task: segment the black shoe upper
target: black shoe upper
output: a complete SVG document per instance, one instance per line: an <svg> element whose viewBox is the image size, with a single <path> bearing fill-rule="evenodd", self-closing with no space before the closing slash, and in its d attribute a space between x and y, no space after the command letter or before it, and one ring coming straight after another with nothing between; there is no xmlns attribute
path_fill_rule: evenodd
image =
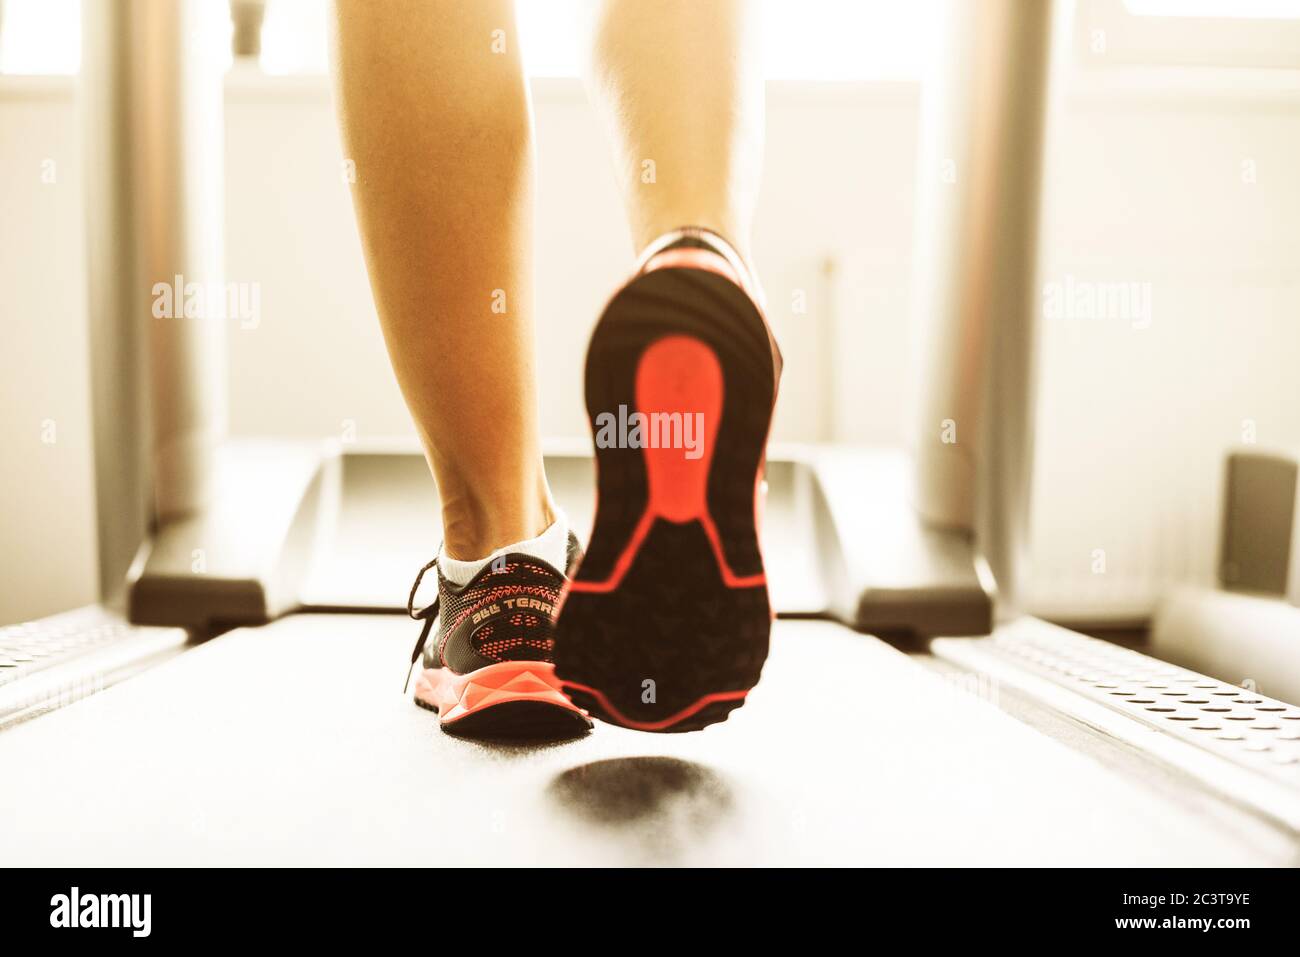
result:
<svg viewBox="0 0 1300 957"><path fill-rule="evenodd" d="M411 662L422 655L424 668L446 667L460 675L500 662L520 660L552 661L554 644L554 623L566 576L545 561L523 553L508 553L485 565L466 586L455 586L438 574L438 597L433 604L418 612L408 609L413 616L426 621ZM567 570L571 572L582 556L576 537L569 533ZM437 628L430 637L431 623L436 614ZM425 568L436 567L436 561Z"/></svg>

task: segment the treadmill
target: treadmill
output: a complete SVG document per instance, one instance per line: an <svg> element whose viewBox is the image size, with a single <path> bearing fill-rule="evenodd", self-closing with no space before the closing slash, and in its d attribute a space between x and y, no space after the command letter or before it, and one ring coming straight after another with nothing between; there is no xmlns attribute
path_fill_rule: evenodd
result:
<svg viewBox="0 0 1300 957"><path fill-rule="evenodd" d="M87 4L81 98L89 167L87 193L100 604L0 630L0 841L11 865L817 864L1127 866L1228 866L1300 863L1300 708L1144 653L1024 615L1022 586L1032 452L1035 277L1046 120L1064 4L954 3L941 74L925 90L921 160L932 169L951 159L967 176L922 182L915 282L923 381L909 450L777 445L770 449L764 543L776 620L764 679L730 720L692 735L651 735L600 724L586 739L562 744L465 742L446 735L398 692L414 630L391 583L407 580L437 540L435 490L417 447L224 439L222 345L206 324L152 323L124 275L220 276L220 167L195 139L220 128L221 76L195 46L195 4ZM590 447L550 444L545 464L557 499L579 530L590 526L594 496ZM183 111L191 138L149 134L175 128ZM150 71L135 68L148 43ZM458 826L431 829L434 814Z"/></svg>

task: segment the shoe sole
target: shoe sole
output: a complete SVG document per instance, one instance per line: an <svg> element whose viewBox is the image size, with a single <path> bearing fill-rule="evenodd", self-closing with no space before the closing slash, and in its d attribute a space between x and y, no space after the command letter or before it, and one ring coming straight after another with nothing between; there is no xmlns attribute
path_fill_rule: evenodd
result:
<svg viewBox="0 0 1300 957"><path fill-rule="evenodd" d="M550 663L535 661L511 661L486 666L464 675L457 675L446 668L424 669L417 678L413 700L418 706L438 713L442 730L448 733L468 737L556 739L580 736L592 728L592 722L562 691Z"/></svg>
<svg viewBox="0 0 1300 957"><path fill-rule="evenodd" d="M684 733L726 719L758 681L768 650L771 614L757 528L758 483L774 404L776 367L767 327L754 302L734 282L706 268L673 268L641 273L613 297L593 333L586 361L586 403L596 444L597 514L589 547L562 599L556 634L556 674L572 701L603 721L645 731ZM623 427L636 411L649 417L642 443L659 447L637 447Z"/></svg>

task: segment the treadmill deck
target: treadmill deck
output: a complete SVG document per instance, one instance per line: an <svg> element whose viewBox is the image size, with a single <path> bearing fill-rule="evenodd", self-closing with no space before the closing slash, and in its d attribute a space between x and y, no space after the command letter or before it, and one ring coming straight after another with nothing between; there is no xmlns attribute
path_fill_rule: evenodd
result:
<svg viewBox="0 0 1300 957"><path fill-rule="evenodd" d="M8 865L318 865L741 864L1214 866L1295 863L1294 838L1244 818L1175 800L1139 779L1004 712L992 695L950 679L872 637L823 621L779 620L763 680L742 709L721 725L688 735L651 735L605 726L578 742L541 746L478 744L449 736L399 692L415 624L396 615L300 615L223 635L94 696L0 733L0 843Z"/></svg>

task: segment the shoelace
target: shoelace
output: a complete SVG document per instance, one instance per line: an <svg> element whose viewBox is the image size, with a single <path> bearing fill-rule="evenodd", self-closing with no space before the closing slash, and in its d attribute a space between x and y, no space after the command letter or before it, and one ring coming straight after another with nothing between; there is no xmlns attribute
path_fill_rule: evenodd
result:
<svg viewBox="0 0 1300 957"><path fill-rule="evenodd" d="M413 607L416 594L424 576L429 570L437 567L438 561L436 557L420 569L408 597L407 610L409 616L414 620L423 620L424 623L410 660L410 664L403 688L403 695L408 691L410 678L416 662L422 654L439 608L440 592L436 594L432 603L418 611Z"/></svg>

